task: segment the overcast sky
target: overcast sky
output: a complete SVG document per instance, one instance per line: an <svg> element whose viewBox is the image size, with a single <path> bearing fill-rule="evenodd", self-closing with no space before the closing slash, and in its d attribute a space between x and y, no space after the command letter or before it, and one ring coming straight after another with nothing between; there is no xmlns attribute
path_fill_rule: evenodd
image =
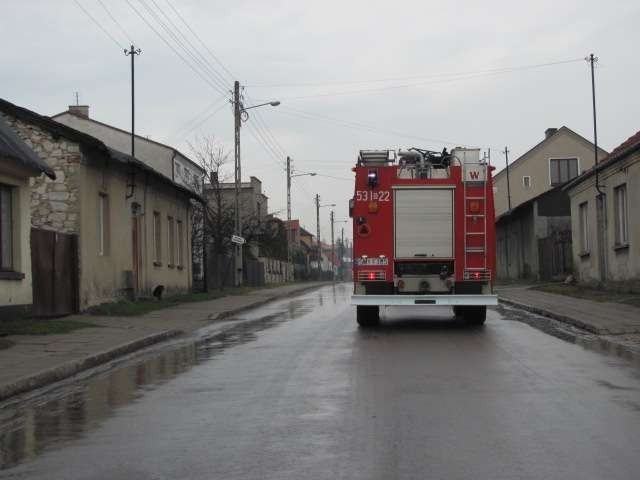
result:
<svg viewBox="0 0 640 480"><path fill-rule="evenodd" d="M505 161L501 152L507 145L514 160L543 138L545 128L567 126L592 141L591 85L588 65L582 58L593 51L599 58L596 72L599 144L608 151L640 129L640 1L76 0L116 41L99 28L73 0L2 0L2 70L0 97L48 116L67 109L78 90L81 103L91 105L91 117L124 129L130 129L130 59L121 50L132 41L144 51L136 60L136 132L190 153L186 142L197 135L214 135L232 153L233 121L229 103L224 103L223 91L232 89L232 78L245 85L245 105L278 98L283 104L250 111L251 117L242 127L243 178L254 175L262 180L271 210L286 218L285 174L282 165L287 154L299 173L312 171L333 177L301 177L293 181L293 216L315 233L314 195L319 192L323 203L336 203L336 219L347 219L347 200L352 194L351 169L359 149L413 147L441 149L455 144L491 148L492 160L501 169ZM199 65L164 31L153 15L160 17L179 38L182 32L193 44L189 49ZM201 74L197 76L134 11L135 8ZM321 210L322 237L329 239L329 207ZM205 58L221 77L204 72ZM163 16L165 13L180 30L179 34ZM192 34L193 29L209 51Z"/></svg>

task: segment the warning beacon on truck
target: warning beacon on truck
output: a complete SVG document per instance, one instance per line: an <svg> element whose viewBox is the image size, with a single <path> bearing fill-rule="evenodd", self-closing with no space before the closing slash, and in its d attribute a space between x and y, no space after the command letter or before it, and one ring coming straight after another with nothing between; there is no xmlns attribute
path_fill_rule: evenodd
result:
<svg viewBox="0 0 640 480"><path fill-rule="evenodd" d="M361 150L355 168L355 191L350 203L350 215L353 220L353 264L354 294L351 302L356 305L358 322L362 327L379 323L379 306L428 305L448 305L453 307L455 315L469 323L478 325L485 322L487 305L497 305L497 298L492 289L492 282L495 277L495 232L492 175L493 168L481 158L479 149L456 148L449 152L445 149L441 152L412 148L408 150Z"/></svg>

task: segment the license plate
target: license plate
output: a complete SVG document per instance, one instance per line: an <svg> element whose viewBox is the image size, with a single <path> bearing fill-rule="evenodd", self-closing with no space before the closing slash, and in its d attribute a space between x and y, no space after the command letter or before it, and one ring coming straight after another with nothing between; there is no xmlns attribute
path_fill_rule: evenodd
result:
<svg viewBox="0 0 640 480"><path fill-rule="evenodd" d="M375 266L388 265L388 258L370 257L372 258L362 258L356 259L356 265L363 266Z"/></svg>

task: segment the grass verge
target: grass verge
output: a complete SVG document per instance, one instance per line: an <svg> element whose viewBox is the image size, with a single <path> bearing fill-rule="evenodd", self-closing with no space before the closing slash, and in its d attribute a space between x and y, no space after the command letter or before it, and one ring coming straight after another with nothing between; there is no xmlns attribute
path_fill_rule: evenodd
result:
<svg viewBox="0 0 640 480"><path fill-rule="evenodd" d="M231 288L204 293L192 293L169 296L159 300L146 298L133 301L124 299L119 301L106 303L91 308L86 312L93 315L102 316L133 316L142 315L154 311L178 305L183 303L207 301L231 295L243 295L261 289L273 287L249 287Z"/></svg>
<svg viewBox="0 0 640 480"><path fill-rule="evenodd" d="M70 332L78 329L90 327L97 327L99 326L87 322L59 319L17 319L13 320L0 321L0 336L13 335L35 335L62 334ZM0 340L8 341L9 340L0 338Z"/></svg>
<svg viewBox="0 0 640 480"><path fill-rule="evenodd" d="M613 302L634 306L640 308L640 294L636 293L627 293L590 287L576 285L554 284L549 284L532 287L532 289L549 293L559 294L577 298L590 300L600 302Z"/></svg>

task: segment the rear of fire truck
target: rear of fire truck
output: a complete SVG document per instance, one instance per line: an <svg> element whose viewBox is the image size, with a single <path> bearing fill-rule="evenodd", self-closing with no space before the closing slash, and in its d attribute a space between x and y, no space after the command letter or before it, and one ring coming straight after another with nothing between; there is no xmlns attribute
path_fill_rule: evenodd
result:
<svg viewBox="0 0 640 480"><path fill-rule="evenodd" d="M354 294L351 301L357 307L357 321L362 327L378 324L381 306L447 305L453 307L454 314L471 324L479 325L485 322L487 305L497 305L497 299L492 290L492 281L495 277L495 230L492 180L491 175L493 168L480 158L480 149L457 148L450 151L436 152L418 149L394 152L390 150L365 150L360 152L355 169L355 192L350 204L350 215L353 219L353 264Z"/></svg>

